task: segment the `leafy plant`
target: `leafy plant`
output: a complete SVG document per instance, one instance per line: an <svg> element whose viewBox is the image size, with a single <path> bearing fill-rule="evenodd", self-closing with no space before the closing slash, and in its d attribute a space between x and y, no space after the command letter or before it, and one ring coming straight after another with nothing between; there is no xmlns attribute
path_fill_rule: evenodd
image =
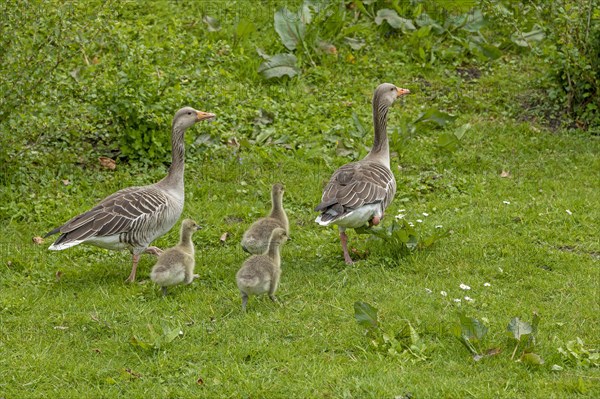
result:
<svg viewBox="0 0 600 399"><path fill-rule="evenodd" d="M589 349L585 347L583 340L577 337L576 340L568 341L564 347L560 347L557 349L565 363L577 367L585 368L596 367L600 367L600 351L596 349L596 350Z"/></svg>
<svg viewBox="0 0 600 399"><path fill-rule="evenodd" d="M515 317L510 321L507 327L508 333L515 342L515 346L510 359L514 359L514 358L519 346L523 346L522 355L521 353L520 360L525 363L532 365L540 365L544 363L544 360L537 354L532 352L536 342L539 320L538 314L534 311L533 319L531 324ZM526 341L521 339L526 336Z"/></svg>
<svg viewBox="0 0 600 399"><path fill-rule="evenodd" d="M482 342L488 331L488 327L483 324L482 322L477 319L469 317L462 313L459 313L459 324L455 325L452 330L454 335L470 352L476 361L481 360L483 357L492 355L498 353L499 351L495 349L489 350L485 353L482 349Z"/></svg>
<svg viewBox="0 0 600 399"><path fill-rule="evenodd" d="M422 339L409 321L405 320L401 329L395 333L389 333L382 328L378 319L378 310L367 303L358 301L354 303L354 315L358 324L366 329L367 334L371 339L370 343L372 348L377 351L391 356L414 361L423 361L427 360L430 349Z"/></svg>
<svg viewBox="0 0 600 399"><path fill-rule="evenodd" d="M179 328L169 328L165 326L162 327L162 332L156 332L154 328L151 324L148 324L149 337L147 340L141 339L134 335L130 338L130 343L134 348L146 351L155 351L163 348L177 338L183 336L183 331Z"/></svg>
<svg viewBox="0 0 600 399"><path fill-rule="evenodd" d="M389 227L363 227L355 229L358 234L369 234L385 241L387 248L391 248L397 257L405 256L417 250L426 249L442 238L446 237L451 233L447 230L435 229L430 235L420 235L414 226L404 219L394 220Z"/></svg>

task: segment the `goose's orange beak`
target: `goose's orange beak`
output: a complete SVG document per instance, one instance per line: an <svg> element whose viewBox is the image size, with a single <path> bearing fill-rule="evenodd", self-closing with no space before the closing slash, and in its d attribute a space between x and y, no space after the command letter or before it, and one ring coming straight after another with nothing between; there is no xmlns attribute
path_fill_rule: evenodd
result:
<svg viewBox="0 0 600 399"><path fill-rule="evenodd" d="M407 89L402 88L398 88L397 91L397 97L398 97L409 94L411 92Z"/></svg>
<svg viewBox="0 0 600 399"><path fill-rule="evenodd" d="M211 119L215 117L216 115L211 113L200 111L198 111L197 114L197 121L201 121Z"/></svg>

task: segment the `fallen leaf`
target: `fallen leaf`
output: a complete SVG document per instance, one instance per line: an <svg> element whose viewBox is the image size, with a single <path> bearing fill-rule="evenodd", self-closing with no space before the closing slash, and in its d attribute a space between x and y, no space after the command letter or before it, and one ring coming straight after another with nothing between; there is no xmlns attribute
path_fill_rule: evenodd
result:
<svg viewBox="0 0 600 399"><path fill-rule="evenodd" d="M10 267L8 268L12 267L13 264L12 261L7 261L7 267Z"/></svg>
<svg viewBox="0 0 600 399"><path fill-rule="evenodd" d="M67 186L71 184L70 180L66 179L63 179L62 181L63 185Z"/></svg>
<svg viewBox="0 0 600 399"><path fill-rule="evenodd" d="M500 175L501 178L505 178L510 177L510 172L508 171L503 170Z"/></svg>
<svg viewBox="0 0 600 399"><path fill-rule="evenodd" d="M225 232L221 235L220 239L221 243L223 243L224 244L228 238L229 234L228 232Z"/></svg>
<svg viewBox="0 0 600 399"><path fill-rule="evenodd" d="M500 348L490 348L492 349L488 349L485 354L487 356L494 356L500 353L501 353L502 349Z"/></svg>
<svg viewBox="0 0 600 399"><path fill-rule="evenodd" d="M116 163L113 159L106 157L99 157L98 159L100 163L101 166L110 170L114 170L116 167Z"/></svg>
<svg viewBox="0 0 600 399"><path fill-rule="evenodd" d="M99 354L102 353L100 349L99 348L95 348L93 349L92 350L92 351Z"/></svg>
<svg viewBox="0 0 600 399"><path fill-rule="evenodd" d="M204 381L202 377L199 377L196 382L199 385L203 385L204 383Z"/></svg>
<svg viewBox="0 0 600 399"><path fill-rule="evenodd" d="M61 278L63 274L63 272L59 270L55 272L55 278L57 282L60 281Z"/></svg>
<svg viewBox="0 0 600 399"><path fill-rule="evenodd" d="M43 243L43 238L39 236L36 236L32 238L32 242L35 244L39 245Z"/></svg>

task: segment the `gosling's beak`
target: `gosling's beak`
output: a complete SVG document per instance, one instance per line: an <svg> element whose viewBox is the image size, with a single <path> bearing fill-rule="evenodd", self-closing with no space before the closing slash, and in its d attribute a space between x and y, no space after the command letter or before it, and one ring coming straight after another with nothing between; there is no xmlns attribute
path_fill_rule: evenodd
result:
<svg viewBox="0 0 600 399"><path fill-rule="evenodd" d="M201 230L202 228L202 226L198 225L196 225L196 230Z"/></svg>
<svg viewBox="0 0 600 399"><path fill-rule="evenodd" d="M217 115L210 113L201 111L197 111L197 121L198 121L208 120L213 118Z"/></svg>
<svg viewBox="0 0 600 399"><path fill-rule="evenodd" d="M397 97L398 97L409 94L411 92L407 89L402 88L398 88L397 91Z"/></svg>

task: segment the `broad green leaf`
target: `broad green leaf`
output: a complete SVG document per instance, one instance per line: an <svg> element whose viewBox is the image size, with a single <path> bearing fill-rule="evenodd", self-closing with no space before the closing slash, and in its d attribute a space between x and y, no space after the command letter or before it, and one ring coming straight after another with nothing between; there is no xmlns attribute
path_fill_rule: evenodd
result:
<svg viewBox="0 0 600 399"><path fill-rule="evenodd" d="M523 47L529 47L532 43L541 42L545 38L545 34L543 30L540 26L536 24L530 32L514 32L511 36L511 41L517 45Z"/></svg>
<svg viewBox="0 0 600 399"><path fill-rule="evenodd" d="M477 32L487 24L482 13L480 9L474 9L473 11L466 14L466 22L463 29L469 32Z"/></svg>
<svg viewBox="0 0 600 399"><path fill-rule="evenodd" d="M456 138L457 139L459 140L463 137L467 130L469 130L471 126L470 123L467 123L457 128L453 133Z"/></svg>
<svg viewBox="0 0 600 399"><path fill-rule="evenodd" d="M540 365L544 364L544 360L542 359L540 355L533 353L526 353L522 355L520 360L524 363L530 365Z"/></svg>
<svg viewBox="0 0 600 399"><path fill-rule="evenodd" d="M497 47L493 45L483 43L478 46L480 49L482 54L489 59L494 60L500 58L502 55L502 51Z"/></svg>
<svg viewBox="0 0 600 399"><path fill-rule="evenodd" d="M299 70L296 66L296 57L292 54L276 54L260 65L257 71L264 76L266 79L279 78L285 75L292 77L298 74Z"/></svg>
<svg viewBox="0 0 600 399"><path fill-rule="evenodd" d="M487 333L488 329L483 323L476 319L468 317L461 313L459 316L462 336L470 340L476 340L480 341Z"/></svg>
<svg viewBox="0 0 600 399"><path fill-rule="evenodd" d="M381 25L385 20L393 29L400 29L404 31L414 31L416 28L410 19L406 19L399 16L395 10L389 9L380 9L377 13L375 20L376 25Z"/></svg>
<svg viewBox="0 0 600 399"><path fill-rule="evenodd" d="M300 13L294 13L284 8L282 8L275 13L274 18L274 27L285 47L292 51L296 49L299 43L303 40L305 33L305 24L302 20Z"/></svg>
<svg viewBox="0 0 600 399"><path fill-rule="evenodd" d="M247 20L243 19L241 20L240 20L236 26L235 31L235 36L236 40L240 40L243 39L248 36L252 33L256 31L256 28L252 21Z"/></svg>
<svg viewBox="0 0 600 399"><path fill-rule="evenodd" d="M359 50L366 45L364 39L358 38L345 37L344 40L353 50Z"/></svg>
<svg viewBox="0 0 600 399"><path fill-rule="evenodd" d="M430 26L436 34L442 34L445 30L443 27L438 24L435 20L430 17L427 13L424 12L417 16L418 17L414 20L416 24L421 27Z"/></svg>
<svg viewBox="0 0 600 399"><path fill-rule="evenodd" d="M367 303L358 301L354 303L355 318L359 325L368 328L378 328L378 321L377 314L378 310Z"/></svg>
<svg viewBox="0 0 600 399"><path fill-rule="evenodd" d="M436 109L430 108L420 115L413 123L428 122L433 122L443 127L448 123L454 121L457 117Z"/></svg>
<svg viewBox="0 0 600 399"><path fill-rule="evenodd" d="M528 323L521 320L517 317L514 317L509 323L507 327L508 332L512 333L513 337L517 340L521 341L520 340L523 335L527 335L531 334L532 330L532 326Z"/></svg>
<svg viewBox="0 0 600 399"><path fill-rule="evenodd" d="M209 32L215 32L220 30L221 28L219 21L215 18L205 15L202 20L207 26Z"/></svg>

